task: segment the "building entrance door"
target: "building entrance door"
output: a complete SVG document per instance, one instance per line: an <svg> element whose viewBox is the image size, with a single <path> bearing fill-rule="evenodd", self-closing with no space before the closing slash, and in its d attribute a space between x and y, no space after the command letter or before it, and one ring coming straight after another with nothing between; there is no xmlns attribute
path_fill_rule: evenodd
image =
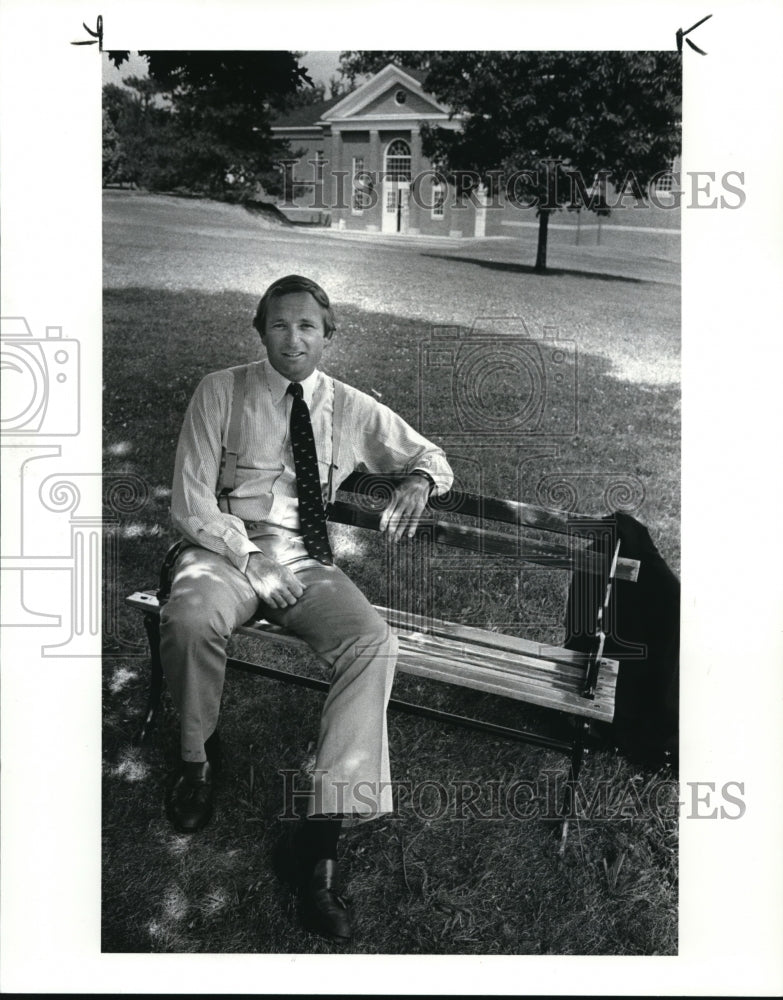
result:
<svg viewBox="0 0 783 1000"><path fill-rule="evenodd" d="M408 229L409 213L410 183L406 181L393 180L385 179L383 187L383 203L384 209L382 219L382 233L406 233Z"/></svg>

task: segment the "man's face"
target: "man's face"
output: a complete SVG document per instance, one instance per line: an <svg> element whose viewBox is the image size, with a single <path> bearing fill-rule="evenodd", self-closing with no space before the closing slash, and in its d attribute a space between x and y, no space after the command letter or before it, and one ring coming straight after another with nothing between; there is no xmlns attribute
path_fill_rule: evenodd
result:
<svg viewBox="0 0 783 1000"><path fill-rule="evenodd" d="M291 381L303 381L316 369L328 340L325 336L322 309L309 292L295 292L273 298L269 304L267 311L265 332L260 337L266 349L270 363L282 375Z"/></svg>

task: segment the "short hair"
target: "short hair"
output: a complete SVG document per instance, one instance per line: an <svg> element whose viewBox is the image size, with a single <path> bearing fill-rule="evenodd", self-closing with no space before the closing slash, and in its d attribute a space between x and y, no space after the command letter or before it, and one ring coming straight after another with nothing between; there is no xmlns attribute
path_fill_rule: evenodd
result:
<svg viewBox="0 0 783 1000"><path fill-rule="evenodd" d="M259 302L252 324L259 334L265 334L266 321L269 305L272 300L288 294L307 292L313 297L321 309L324 327L324 334L326 338L330 338L336 328L336 323L328 295L317 283L305 277L298 275L288 275L273 282L266 290Z"/></svg>

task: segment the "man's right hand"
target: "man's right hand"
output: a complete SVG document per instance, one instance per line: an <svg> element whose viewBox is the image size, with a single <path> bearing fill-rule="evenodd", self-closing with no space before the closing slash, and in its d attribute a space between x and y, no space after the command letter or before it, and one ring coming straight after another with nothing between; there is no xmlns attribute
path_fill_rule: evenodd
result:
<svg viewBox="0 0 783 1000"><path fill-rule="evenodd" d="M260 552L252 552L248 559L245 575L261 601L279 609L294 605L306 588L288 568Z"/></svg>

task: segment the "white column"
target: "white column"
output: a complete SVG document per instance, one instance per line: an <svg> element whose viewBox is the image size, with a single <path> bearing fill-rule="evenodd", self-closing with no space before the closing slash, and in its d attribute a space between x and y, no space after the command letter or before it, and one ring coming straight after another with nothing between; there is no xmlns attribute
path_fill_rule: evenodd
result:
<svg viewBox="0 0 783 1000"><path fill-rule="evenodd" d="M487 190L484 184L481 184L476 193L476 199L478 203L475 209L475 228L474 233L475 237L484 238L486 227L487 203L488 203Z"/></svg>
<svg viewBox="0 0 783 1000"><path fill-rule="evenodd" d="M411 131L411 188L408 195L408 210L409 216L408 231L409 235L420 235L420 215L422 210L411 195L415 187L416 178L422 169L421 134L419 127L413 127Z"/></svg>
<svg viewBox="0 0 783 1000"><path fill-rule="evenodd" d="M332 207L332 226L337 219L337 228L345 229L345 214L349 211L350 195L350 187L346 182L345 168L343 164L344 151L341 131L332 127L332 176L334 181Z"/></svg>
<svg viewBox="0 0 783 1000"><path fill-rule="evenodd" d="M366 223L365 228L367 232L379 232L383 208L383 159L379 129L370 129L369 157L366 169L371 172L374 178L374 190L377 200L372 209L366 211L374 221Z"/></svg>

